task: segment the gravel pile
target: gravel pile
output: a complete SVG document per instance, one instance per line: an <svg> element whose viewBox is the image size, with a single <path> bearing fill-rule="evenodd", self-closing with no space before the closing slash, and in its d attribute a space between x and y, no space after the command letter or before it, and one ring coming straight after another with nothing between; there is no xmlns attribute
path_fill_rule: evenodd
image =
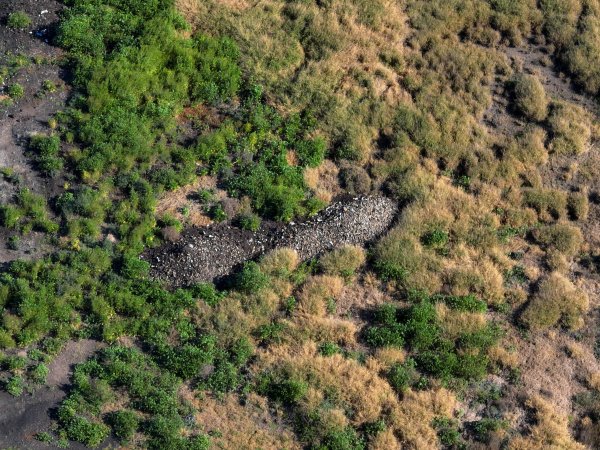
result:
<svg viewBox="0 0 600 450"><path fill-rule="evenodd" d="M245 261L255 258L272 249L283 247L289 247L295 249L303 261L345 244L361 245L378 237L389 228L397 213L397 203L384 197L369 196L334 203L314 217L306 221L297 223L291 222L285 226L265 222L257 232L242 230L226 224L213 225L205 228L191 228L185 231L179 241L146 252L141 258L151 263L151 276L162 280L174 287L186 286L199 281L213 281L229 274Z"/></svg>

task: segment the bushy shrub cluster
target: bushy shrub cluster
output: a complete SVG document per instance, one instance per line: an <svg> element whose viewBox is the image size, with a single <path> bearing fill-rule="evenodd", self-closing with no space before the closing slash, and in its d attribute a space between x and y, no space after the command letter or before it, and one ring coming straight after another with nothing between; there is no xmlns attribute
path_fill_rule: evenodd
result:
<svg viewBox="0 0 600 450"><path fill-rule="evenodd" d="M461 333L455 338L450 338L445 335L443 326L438 318L435 303L442 302L452 309L459 311L482 312L486 310L485 303L472 296L463 297L449 296L435 296L433 297L423 297L411 307L404 309L388 304L381 306L375 313L375 324L366 330L365 341L372 347L395 346L406 346L413 354L416 368L424 373L448 381L454 378L465 379L478 379L485 375L488 364L487 351L497 340L497 330L490 324L478 331ZM395 368L390 375L401 390L408 381L410 366Z"/></svg>
<svg viewBox="0 0 600 450"><path fill-rule="evenodd" d="M167 371L161 371L160 367L150 357L135 349L116 346L103 350L97 357L77 366L73 378L73 390L60 406L58 410L59 423L70 439L92 446L100 444L108 435L110 429L123 441L130 439L136 431L141 430L147 437L147 446L152 449L173 448L207 448L208 439L197 431L192 436L186 437L179 432L186 425L181 413L185 411L178 398L177 391L180 381ZM124 389L127 394L130 409L120 411L101 417L101 406L111 400L118 391L121 396Z"/></svg>
<svg viewBox="0 0 600 450"><path fill-rule="evenodd" d="M323 203L311 194L303 179L303 172L306 167L315 167L321 164L325 155L325 142L318 137L313 138L309 137L315 126L314 119L308 114L295 114L286 119L282 117L271 107L264 103L261 90L256 86L246 92L242 114L243 121L237 128L231 124L224 124L218 131L200 138L195 151L198 158L206 163L210 172L221 176L230 194L235 197L247 196L251 199L254 210L270 218L287 221L295 216L313 214L323 207ZM290 154L295 154L296 164L290 161Z"/></svg>
<svg viewBox="0 0 600 450"><path fill-rule="evenodd" d="M17 193L14 205L0 206L0 225L10 229L18 230L23 234L27 234L34 230L39 231L44 231L50 233L54 233L58 231L59 225L51 219L45 198L32 192L28 188L23 188Z"/></svg>

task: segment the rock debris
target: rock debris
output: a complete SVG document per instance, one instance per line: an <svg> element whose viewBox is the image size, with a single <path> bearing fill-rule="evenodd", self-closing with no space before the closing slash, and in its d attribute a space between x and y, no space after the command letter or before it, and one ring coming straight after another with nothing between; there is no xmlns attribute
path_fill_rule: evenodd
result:
<svg viewBox="0 0 600 450"><path fill-rule="evenodd" d="M272 249L286 247L295 249L302 260L307 260L329 250L346 244L361 245L373 240L389 228L397 213L399 207L393 200L379 196L367 196L333 203L314 217L302 222L290 222L287 226L266 221L257 232L238 229L228 224L218 224L202 228L191 228L183 232L180 240L148 251L141 257L151 264L151 276L164 281L174 287L186 286L198 282L214 281L233 272L237 266L248 260L253 259Z"/></svg>

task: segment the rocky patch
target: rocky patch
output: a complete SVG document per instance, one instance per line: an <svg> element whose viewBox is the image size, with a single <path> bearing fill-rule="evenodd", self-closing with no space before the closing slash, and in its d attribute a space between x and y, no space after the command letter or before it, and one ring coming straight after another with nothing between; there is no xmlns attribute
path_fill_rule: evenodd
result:
<svg viewBox="0 0 600 450"><path fill-rule="evenodd" d="M203 228L191 228L185 231L179 241L147 252L141 257L151 264L151 276L164 281L175 288L203 281L213 281L231 273L236 267L247 260L255 258L268 251L276 248L287 247L295 249L302 260L310 259L321 253L346 244L361 245L373 240L389 228L398 211L397 205L393 200L378 196L369 196L333 203L323 211L309 220L297 223L291 222L286 226L281 226L274 223L266 223L256 232L237 229L228 224L214 225Z"/></svg>

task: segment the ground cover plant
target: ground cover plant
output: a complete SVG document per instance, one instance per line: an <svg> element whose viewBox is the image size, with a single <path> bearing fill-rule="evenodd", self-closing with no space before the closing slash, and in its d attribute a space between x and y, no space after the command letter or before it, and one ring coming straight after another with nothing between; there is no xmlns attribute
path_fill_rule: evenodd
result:
<svg viewBox="0 0 600 450"><path fill-rule="evenodd" d="M0 270L0 383L8 394L25 399L46 383L65 344L82 338L104 343L103 347L73 369L67 396L57 405L55 426L39 432L38 440L62 445L70 440L95 448L110 439L132 448L297 448L320 449L449 448L580 448L597 446L597 373L595 290L598 268L598 123L593 106L598 89L595 21L600 13L597 0L483 0L455 1L267 0L262 2L211 0L67 0L51 40L60 49L70 101L58 112L18 138L33 176L22 177L8 164L0 173L9 190L0 207L0 241L6 238L8 261ZM279 249L246 262L218 287L208 282L174 290L149 277L150 265L138 256L148 247L185 240L186 226L219 223L249 231L310 217L339 195L373 194L390 196L401 208L392 228L368 247L344 246L302 262L294 249ZM27 76L47 64L25 54L1 56L2 104L13 115L64 88L44 75L33 88ZM29 12L13 11L2 18L15 36L32 27ZM53 251L41 258L14 259L39 235ZM566 368L548 379L553 366Z"/></svg>

